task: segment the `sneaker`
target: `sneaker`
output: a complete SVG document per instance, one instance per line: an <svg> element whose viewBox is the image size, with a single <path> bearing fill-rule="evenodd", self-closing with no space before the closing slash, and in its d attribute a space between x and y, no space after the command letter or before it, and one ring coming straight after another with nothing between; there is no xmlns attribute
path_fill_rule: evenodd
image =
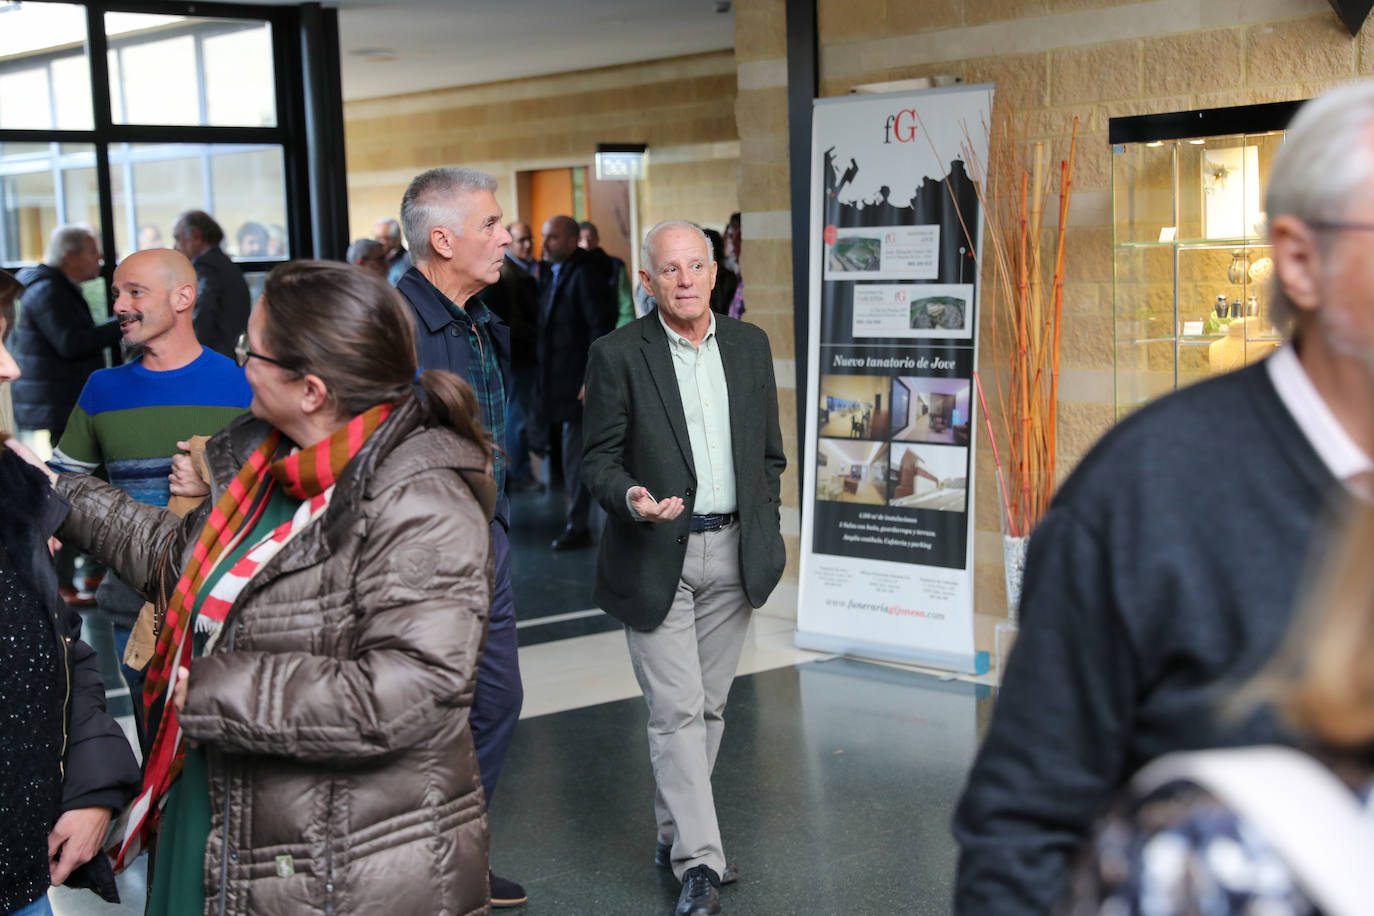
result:
<svg viewBox="0 0 1374 916"><path fill-rule="evenodd" d="M682 877L682 888L676 908L674 916L712 916L721 912L718 888L720 883L719 877L709 866L699 865L687 870Z"/></svg>
<svg viewBox="0 0 1374 916"><path fill-rule="evenodd" d="M527 902L528 897L523 887L512 881L500 877L489 871L489 883L491 894L491 901L493 908L502 908L519 906Z"/></svg>

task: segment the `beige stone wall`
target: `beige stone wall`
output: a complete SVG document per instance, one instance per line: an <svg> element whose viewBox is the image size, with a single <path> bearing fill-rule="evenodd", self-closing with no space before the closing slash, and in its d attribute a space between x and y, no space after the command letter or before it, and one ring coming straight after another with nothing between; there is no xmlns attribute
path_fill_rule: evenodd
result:
<svg viewBox="0 0 1374 916"><path fill-rule="evenodd" d="M1068 250L1059 444L1061 470L1067 472L1113 421L1111 155L1106 132L1109 117L1304 98L1333 84L1374 71L1374 38L1350 38L1325 0L1249 0L1245 3L1208 3L1195 0L818 0L821 95L840 96L857 84L955 73L966 82L996 82L998 93L1027 115L1033 137L1061 141L1074 114L1080 117L1080 144ZM786 122L785 16L783 0L740 0L736 3L741 159L740 198L746 237L744 264L751 317L767 328L775 344L785 432L794 414L791 271ZM980 612L997 613L1004 594L990 447L982 435L977 459L979 503L976 560ZM795 478L790 470L784 500L795 536ZM990 349L984 346L982 369L991 378Z"/></svg>
<svg viewBox="0 0 1374 916"><path fill-rule="evenodd" d="M499 179L498 201L511 219L517 214L515 176L518 171L581 165L591 168L597 142L643 142L649 144L649 172L638 187L641 228L668 217L686 218L719 228L737 207L739 145L734 114L736 67L733 53L727 50L656 61L360 101L344 104L351 237L369 235L375 219L397 215L406 184L421 170L442 165L462 165L484 169Z"/></svg>

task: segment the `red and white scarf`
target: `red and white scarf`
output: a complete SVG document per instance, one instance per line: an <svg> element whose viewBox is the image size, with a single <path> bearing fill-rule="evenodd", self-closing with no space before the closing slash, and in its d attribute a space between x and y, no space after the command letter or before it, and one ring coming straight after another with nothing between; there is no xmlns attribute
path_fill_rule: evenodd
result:
<svg viewBox="0 0 1374 916"><path fill-rule="evenodd" d="M232 554L245 538L250 537L276 485L303 502L291 518L258 542L220 576L196 614L195 630L208 635L207 654L218 640L233 604L255 574L295 536L324 514L342 470L392 412L394 404L380 404L353 418L346 426L309 447L274 461L283 440L279 431L272 430L242 468L216 504L199 535L191 557L176 586L148 668L142 697L150 714L160 700L163 706L152 748L145 763L143 791L124 812L113 835L121 837L118 851L111 851L117 871L132 863L157 827L169 787L181 773L186 744L172 699L176 669L188 665L192 654L191 616L201 587L220 562Z"/></svg>

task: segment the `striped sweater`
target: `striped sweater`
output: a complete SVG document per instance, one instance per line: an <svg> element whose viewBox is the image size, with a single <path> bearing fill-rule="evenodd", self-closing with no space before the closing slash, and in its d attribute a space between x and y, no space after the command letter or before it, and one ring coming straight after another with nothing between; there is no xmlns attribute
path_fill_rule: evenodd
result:
<svg viewBox="0 0 1374 916"><path fill-rule="evenodd" d="M195 435L212 435L244 411L253 397L243 371L234 362L206 348L196 360L179 369L153 372L137 361L95 372L84 387L50 463L56 469L90 474L103 467L110 482L141 502L166 507L170 494L168 477L177 442Z"/></svg>

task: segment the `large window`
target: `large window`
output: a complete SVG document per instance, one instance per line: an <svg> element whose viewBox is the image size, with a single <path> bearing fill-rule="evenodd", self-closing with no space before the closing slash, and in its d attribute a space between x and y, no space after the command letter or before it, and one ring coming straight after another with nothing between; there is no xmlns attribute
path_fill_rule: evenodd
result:
<svg viewBox="0 0 1374 916"><path fill-rule="evenodd" d="M224 250L249 273L258 274L284 258L313 251L305 138L320 127L315 113L307 125L305 95L319 91L301 66L303 37L333 36L334 18L308 32L299 7L205 3L0 0L0 266L12 268L41 260L52 229L66 223L87 224L101 237L109 274L118 258L139 249L171 245L174 217L188 209L206 209L225 229Z"/></svg>

